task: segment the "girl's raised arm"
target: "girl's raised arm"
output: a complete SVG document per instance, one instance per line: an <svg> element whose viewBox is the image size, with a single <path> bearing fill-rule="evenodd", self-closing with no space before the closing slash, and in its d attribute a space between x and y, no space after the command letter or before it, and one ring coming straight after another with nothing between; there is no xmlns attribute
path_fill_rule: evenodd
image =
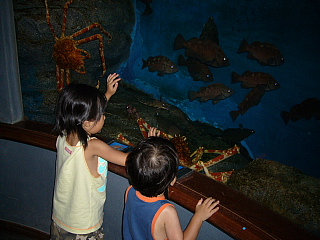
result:
<svg viewBox="0 0 320 240"><path fill-rule="evenodd" d="M118 87L118 83L121 79L119 74L115 73L111 74L110 74L107 79L107 90L105 94L106 97L108 101L115 93L116 92Z"/></svg>

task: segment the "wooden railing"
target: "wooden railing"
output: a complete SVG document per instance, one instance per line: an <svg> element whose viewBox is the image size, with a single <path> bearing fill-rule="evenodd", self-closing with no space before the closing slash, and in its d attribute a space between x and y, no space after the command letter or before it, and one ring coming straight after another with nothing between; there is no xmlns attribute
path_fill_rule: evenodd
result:
<svg viewBox="0 0 320 240"><path fill-rule="evenodd" d="M194 212L197 201L201 198L205 198L211 196L220 201L220 210L207 220L209 222L230 236L236 239L251 240L267 240L271 239L290 240L301 240L305 239L312 240L319 239L310 233L290 221L282 216L272 211L268 208L252 200L243 194L231 188L224 184L211 179L200 173L196 172L192 172L178 179L177 183L169 189L169 199L189 210ZM12 125L10 124L0 123L0 138L23 143L43 148L52 151L56 151L55 144L57 134L52 132L53 125L43 123L28 121L23 121ZM109 163L109 170L126 178L125 168L111 163Z"/></svg>
<svg viewBox="0 0 320 240"><path fill-rule="evenodd" d="M7 239L27 239L46 240L50 240L50 236L49 234L27 226L12 222L0 219L0 236L2 236L1 233L5 233L7 235L5 236L10 235L10 238L4 238Z"/></svg>

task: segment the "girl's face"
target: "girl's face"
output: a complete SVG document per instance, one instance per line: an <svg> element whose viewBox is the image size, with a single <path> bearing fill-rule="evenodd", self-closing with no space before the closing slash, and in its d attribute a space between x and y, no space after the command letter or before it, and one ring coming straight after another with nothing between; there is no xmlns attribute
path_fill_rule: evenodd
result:
<svg viewBox="0 0 320 240"><path fill-rule="evenodd" d="M89 133L92 134L100 133L104 125L105 119L106 118L105 115L102 115L100 119L101 120L96 121L98 122L93 122L93 124L91 128L91 129L88 130Z"/></svg>

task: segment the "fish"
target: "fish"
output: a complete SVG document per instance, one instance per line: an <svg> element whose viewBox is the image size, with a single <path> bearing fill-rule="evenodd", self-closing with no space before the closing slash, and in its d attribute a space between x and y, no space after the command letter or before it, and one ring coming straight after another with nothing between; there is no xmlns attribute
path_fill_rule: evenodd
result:
<svg viewBox="0 0 320 240"><path fill-rule="evenodd" d="M155 114L157 115L155 116L157 121L157 128L162 131L166 133L172 135L170 136L180 135L184 135L184 131L175 123L169 119L159 114Z"/></svg>
<svg viewBox="0 0 320 240"><path fill-rule="evenodd" d="M194 81L213 82L214 80L213 74L212 73L207 65L201 62L197 59L195 58L189 57L186 59L182 56L184 55L179 55L178 60L178 66L186 66L188 69L188 71L193 78Z"/></svg>
<svg viewBox="0 0 320 240"><path fill-rule="evenodd" d="M242 141L250 136L255 133L255 130L251 129L244 128L242 124L239 124L239 128L230 128L223 130L223 132L221 136L218 137L229 144L236 144Z"/></svg>
<svg viewBox="0 0 320 240"><path fill-rule="evenodd" d="M204 26L204 27L201 34L199 38L201 39L205 39L210 40L218 45L219 45L219 40L217 27L214 21L213 17L209 17L209 18Z"/></svg>
<svg viewBox="0 0 320 240"><path fill-rule="evenodd" d="M230 111L229 115L230 115L233 121L235 121L241 113L241 115L242 115L246 113L250 108L259 104L266 91L265 88L267 87L263 85L258 85L250 91L246 96L244 100L239 104L238 109L239 110L234 111Z"/></svg>
<svg viewBox="0 0 320 240"><path fill-rule="evenodd" d="M276 89L280 88L280 83L276 81L274 77L271 75L267 73L261 72L255 72L247 71L240 75L235 72L232 72L232 83L242 82L241 87L244 88L253 88L257 86L258 85L265 85L266 87L266 91L276 90Z"/></svg>
<svg viewBox="0 0 320 240"><path fill-rule="evenodd" d="M174 73L179 71L179 69L177 65L171 60L168 58L160 55L155 57L150 57L146 60L142 59L143 63L142 69L148 67L149 71L152 72L156 72L157 70L158 74L157 75L162 77L166 74L169 74Z"/></svg>
<svg viewBox="0 0 320 240"><path fill-rule="evenodd" d="M162 101L160 100L155 99L146 101L137 100L141 103L148 106L153 107L158 109L169 110L170 106L169 104Z"/></svg>
<svg viewBox="0 0 320 240"><path fill-rule="evenodd" d="M130 105L127 105L126 107L129 118L136 119L136 120L140 118L140 116L136 108Z"/></svg>
<svg viewBox="0 0 320 240"><path fill-rule="evenodd" d="M198 92L193 91L189 91L188 94L189 100L190 102L196 99L196 98L200 98L200 102L205 102L209 100L212 100L213 104L217 104L219 101L227 98L234 94L234 90L225 85L221 83L213 83L206 87L204 87L200 88Z"/></svg>
<svg viewBox="0 0 320 240"><path fill-rule="evenodd" d="M190 40L186 41L183 36L179 33L176 37L174 41L174 50L186 49L186 56L193 57L198 59L205 64L214 67L225 67L230 65L230 62L223 50L220 46L210 40L206 39L200 39L196 37L191 38Z"/></svg>
<svg viewBox="0 0 320 240"><path fill-rule="evenodd" d="M278 66L284 63L284 58L282 54L278 48L272 44L270 43L263 43L259 41L254 41L250 46L246 39L244 39L241 44L239 48L238 53L250 52L249 53L247 57L247 58L252 59L256 59L261 65L274 66Z"/></svg>
<svg viewBox="0 0 320 240"><path fill-rule="evenodd" d="M153 12L153 8L152 10L151 3L154 1L152 0L138 0L141 2L145 4L146 6L144 12L141 14L144 16L148 16L152 14Z"/></svg>
<svg viewBox="0 0 320 240"><path fill-rule="evenodd" d="M313 117L317 120L320 120L320 100L317 98L309 98L298 104L297 104L291 107L289 112L287 111L283 111L281 112L281 116L283 119L285 124L287 125L289 121L295 122L304 118L304 119L309 120Z"/></svg>

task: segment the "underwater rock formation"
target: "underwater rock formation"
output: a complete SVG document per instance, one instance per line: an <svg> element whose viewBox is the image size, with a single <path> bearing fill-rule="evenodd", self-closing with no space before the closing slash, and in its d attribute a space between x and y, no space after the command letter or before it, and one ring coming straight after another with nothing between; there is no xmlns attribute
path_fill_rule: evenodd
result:
<svg viewBox="0 0 320 240"><path fill-rule="evenodd" d="M253 199L267 206L276 212L286 217L307 230L319 236L320 236L320 179L314 178L303 173L299 170L293 167L282 164L278 162L264 159L256 159L247 166L240 170L236 171L229 179L227 183L229 186L238 190Z"/></svg>
<svg viewBox="0 0 320 240"><path fill-rule="evenodd" d="M55 40L46 20L45 0L24 1L22 0L14 0L13 2L16 30L20 73L23 87L27 86L33 88L40 85L39 89L56 89L55 64L53 57L52 57ZM66 35L68 36L89 26L94 23L99 23L106 31L112 35L112 39L109 44L106 35L104 41L105 56L107 67L107 74L117 71L124 62L128 59L132 42L131 36L135 23L135 14L134 1L130 0L109 1L97 0L92 1L74 0L69 6L68 10L66 28ZM82 75L71 70L71 80L85 82L93 85L102 74L102 67L99 50L99 41L95 40L77 46L89 53L91 57L85 60L85 66L88 74ZM50 9L51 21L57 35L57 37L61 37L63 21L63 10L67 0L48 0L48 5ZM76 38L77 40L102 33L99 29L95 28Z"/></svg>

